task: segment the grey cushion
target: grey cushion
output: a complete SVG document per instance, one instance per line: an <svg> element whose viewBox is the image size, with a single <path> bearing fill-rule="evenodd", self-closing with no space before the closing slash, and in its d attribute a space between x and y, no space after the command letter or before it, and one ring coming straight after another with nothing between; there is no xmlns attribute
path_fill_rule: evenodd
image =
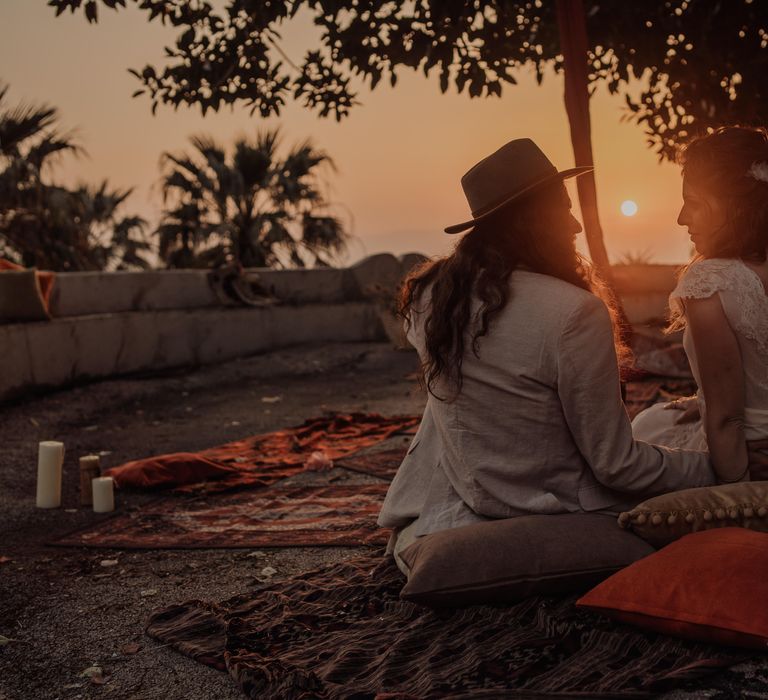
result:
<svg viewBox="0 0 768 700"><path fill-rule="evenodd" d="M402 598L434 607L456 606L517 601L530 596L583 592L628 565L654 552L651 546L638 537L620 528L614 516L588 513L557 515L536 515L484 522L422 536L399 554L410 570L407 583L400 593Z"/></svg>

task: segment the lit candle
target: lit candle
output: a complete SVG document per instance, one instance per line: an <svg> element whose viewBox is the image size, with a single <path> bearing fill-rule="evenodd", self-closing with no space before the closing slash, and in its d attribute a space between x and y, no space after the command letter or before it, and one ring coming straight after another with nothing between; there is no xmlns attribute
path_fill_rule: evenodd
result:
<svg viewBox="0 0 768 700"><path fill-rule="evenodd" d="M114 511L114 483L112 477L99 477L92 480L93 511L97 513L102 513Z"/></svg>
<svg viewBox="0 0 768 700"><path fill-rule="evenodd" d="M64 444L56 441L45 441L39 443L36 502L37 508L56 508L61 506L61 500L62 467L64 456Z"/></svg>

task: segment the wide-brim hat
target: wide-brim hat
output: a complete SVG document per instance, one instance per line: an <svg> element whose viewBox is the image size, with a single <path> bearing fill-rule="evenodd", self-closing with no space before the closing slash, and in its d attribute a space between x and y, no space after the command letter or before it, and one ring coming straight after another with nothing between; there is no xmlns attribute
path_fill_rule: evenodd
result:
<svg viewBox="0 0 768 700"><path fill-rule="evenodd" d="M559 171L531 139L523 138L512 140L471 168L461 179L461 184L470 207L472 219L459 224L452 225L444 229L449 234L459 233L471 228L503 207L542 186L593 171L593 166L581 166Z"/></svg>

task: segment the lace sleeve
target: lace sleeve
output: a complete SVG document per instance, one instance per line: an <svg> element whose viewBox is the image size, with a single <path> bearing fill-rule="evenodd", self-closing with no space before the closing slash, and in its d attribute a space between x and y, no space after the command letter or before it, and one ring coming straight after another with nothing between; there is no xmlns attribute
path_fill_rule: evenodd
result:
<svg viewBox="0 0 768 700"><path fill-rule="evenodd" d="M709 297L718 292L727 292L729 304L724 303L724 309L730 325L740 335L756 342L761 353L768 354L768 299L762 282L758 275L739 260L711 259L696 262L687 269L670 296L671 328L681 328L685 326L685 299Z"/></svg>
<svg viewBox="0 0 768 700"><path fill-rule="evenodd" d="M719 259L703 259L693 263L687 268L669 297L669 304L671 315L671 328L681 328L685 326L685 299L700 299L707 298L718 292L733 288L737 282L739 262L735 260Z"/></svg>

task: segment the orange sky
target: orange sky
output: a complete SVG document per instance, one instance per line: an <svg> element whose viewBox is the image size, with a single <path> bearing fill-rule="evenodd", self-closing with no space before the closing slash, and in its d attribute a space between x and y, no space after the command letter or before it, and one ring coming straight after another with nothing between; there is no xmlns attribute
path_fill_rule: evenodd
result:
<svg viewBox="0 0 768 700"><path fill-rule="evenodd" d="M89 26L81 15L56 18L44 0L3 0L0 6L0 80L10 84L9 101L46 102L59 108L64 126L75 128L90 157L64 161L57 172L63 180L95 182L107 176L114 186L136 188L126 208L156 222L162 204L157 188L159 154L184 149L189 135L206 131L225 143L238 134L254 134L257 128L281 126L287 144L310 137L334 158L339 172L332 178L332 196L357 238L347 257L352 261L368 253L420 251L431 255L447 253L455 239L440 232L445 225L465 220L469 214L458 180L469 167L510 139L526 136L534 139L560 169L573 165L560 79L552 75L540 88L528 72L519 75L519 85L505 89L502 99L471 100L464 95L440 95L436 79L425 80L421 74L401 73L396 89L381 85L373 94L361 88L359 99L363 102L340 125L290 103L281 117L263 120L242 108L202 118L197 110L159 108L154 118L147 99L129 97L139 84L127 71L159 58L172 33L132 8L119 14L103 9L99 25ZM658 163L638 126L620 122L623 100L599 91L592 102L593 137L600 211L609 253L614 260L627 253L648 252L656 262L684 262L688 257L690 242L675 222L680 202L680 177L676 166ZM298 62L315 29L303 18L284 29L284 48ZM626 199L636 200L640 211L631 219L620 214L620 203Z"/></svg>

